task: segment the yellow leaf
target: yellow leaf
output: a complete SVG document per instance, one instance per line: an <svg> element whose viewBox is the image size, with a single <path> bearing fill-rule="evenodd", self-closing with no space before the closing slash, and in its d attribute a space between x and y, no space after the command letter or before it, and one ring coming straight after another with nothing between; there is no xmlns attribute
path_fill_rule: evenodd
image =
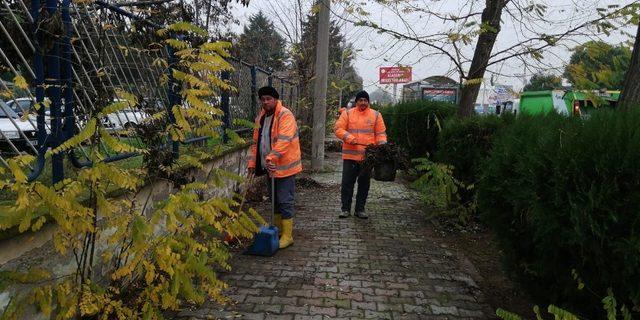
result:
<svg viewBox="0 0 640 320"><path fill-rule="evenodd" d="M165 42L172 47L178 50L182 50L188 48L189 45L186 42L175 39L169 39L165 40Z"/></svg>
<svg viewBox="0 0 640 320"><path fill-rule="evenodd" d="M19 75L16 75L13 80L16 87L17 87L24 90L28 89L28 85L25 78Z"/></svg>
<svg viewBox="0 0 640 320"><path fill-rule="evenodd" d="M61 145L54 149L47 152L49 154L56 154L70 149L75 147L79 145L84 141L89 139L96 132L97 122L96 118L91 118L86 125L86 127L78 134L69 139Z"/></svg>
<svg viewBox="0 0 640 320"><path fill-rule="evenodd" d="M33 224L31 228L34 232L38 230L43 226L46 221L46 217L44 216L40 216Z"/></svg>
<svg viewBox="0 0 640 320"><path fill-rule="evenodd" d="M12 91L8 90L2 90L4 91L0 91L0 98L3 98L8 100L12 98L13 98L14 95Z"/></svg>
<svg viewBox="0 0 640 320"><path fill-rule="evenodd" d="M205 30L193 24L186 22L178 22L172 24L168 26L168 29L173 31L190 32L203 36L207 36L208 32Z"/></svg>
<svg viewBox="0 0 640 320"><path fill-rule="evenodd" d="M144 264L143 262L146 271L145 276L145 281L149 286L155 279L155 266L145 261Z"/></svg>
<svg viewBox="0 0 640 320"><path fill-rule="evenodd" d="M9 159L7 162L9 166L9 168L17 183L24 183L28 180L26 175L20 166L20 164L16 160L18 159Z"/></svg>
<svg viewBox="0 0 640 320"><path fill-rule="evenodd" d="M117 89L116 91L116 95L119 99L126 100L132 107L137 105L138 103L138 99L134 94L127 92L123 90Z"/></svg>

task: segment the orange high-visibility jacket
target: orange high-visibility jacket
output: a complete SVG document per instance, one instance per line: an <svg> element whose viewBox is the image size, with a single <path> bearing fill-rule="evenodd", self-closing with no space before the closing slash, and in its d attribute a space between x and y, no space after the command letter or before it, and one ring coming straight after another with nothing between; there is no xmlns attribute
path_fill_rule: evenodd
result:
<svg viewBox="0 0 640 320"><path fill-rule="evenodd" d="M382 115L378 112L368 107L361 111L357 106L342 113L336 123L334 128L336 136L343 141L342 158L350 160L363 161L364 159L366 145L375 144L382 144L387 142L386 129Z"/></svg>
<svg viewBox="0 0 640 320"><path fill-rule="evenodd" d="M270 135L271 139L271 151L266 157L267 162L273 162L276 166L276 170L273 176L277 178L287 177L298 173L302 171L301 156L300 146L296 121L292 112L283 106L279 99L275 109ZM261 161L258 157L259 142L261 126L265 113L263 108L256 120L256 124L253 134L253 139L254 143L251 147L251 155L248 164L248 168L256 168L257 163Z"/></svg>

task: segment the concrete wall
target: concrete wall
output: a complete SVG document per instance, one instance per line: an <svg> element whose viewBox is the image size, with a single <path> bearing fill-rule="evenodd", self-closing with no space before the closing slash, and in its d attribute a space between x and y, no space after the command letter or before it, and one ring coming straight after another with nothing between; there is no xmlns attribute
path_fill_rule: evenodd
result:
<svg viewBox="0 0 640 320"><path fill-rule="evenodd" d="M49 223L37 232L25 233L12 238L0 241L0 270L26 271L31 268L42 268L53 273L54 278L75 273L75 260L72 253L62 256L53 249L52 237L57 226L53 223ZM221 169L245 176L249 150L248 146L244 146L227 152L206 163L203 170L193 170L188 174L197 181L203 181L211 169ZM153 203L159 202L175 191L172 184L162 181L145 186L138 196L136 203L143 203L150 194ZM94 259L97 263L94 267L96 274L104 275L100 263L100 256L107 248L105 239L109 236L110 230L105 230L99 238ZM9 288L0 293L0 309L4 309L14 295L26 289L23 285ZM237 183L228 183L224 187L212 189L207 193L206 197L223 196L229 196L239 187ZM30 314L26 319L39 319L38 315Z"/></svg>

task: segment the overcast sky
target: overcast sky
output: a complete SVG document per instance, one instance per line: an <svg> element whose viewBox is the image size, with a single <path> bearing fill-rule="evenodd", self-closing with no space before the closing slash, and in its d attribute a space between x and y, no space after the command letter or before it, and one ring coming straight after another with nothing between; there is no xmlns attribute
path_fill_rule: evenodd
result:
<svg viewBox="0 0 640 320"><path fill-rule="evenodd" d="M355 58L355 67L364 80L364 88L371 91L380 86L378 82L379 67L397 64L413 66L413 81L435 75L447 75L457 80L457 76L451 62L443 56L433 56L427 48L407 41L399 42L391 37L379 34L366 27L359 27L352 25L358 18L345 12L343 4L332 5L332 19L338 20L347 39L358 51ZM548 5L546 17L558 23L553 29L543 25L532 27L538 31L543 31L551 34L597 17L596 8L615 4L624 5L637 0L543 0L535 2ZM420 14L399 14L388 8L375 4L369 4L363 8L371 14L368 19L378 24L401 32L410 29L421 35L447 30L442 21L435 19L426 19ZM519 89L531 74L531 70L525 70L524 65L515 59L494 65L489 69L494 72L494 83L509 84ZM236 32L241 32L243 26L248 20L249 16L261 10L269 15L293 6L296 0L278 0L279 9L274 9L274 1L266 0L251 0L248 8L235 5L234 12L241 24L232 28ZM505 18L493 52L508 47L522 39L525 33L520 22ZM468 3L483 3L483 1L433 1L421 0L412 3L430 5L432 10L444 13L458 14L463 10L469 10ZM546 65L556 68L555 73L559 74L570 56L571 52L564 48L557 48L544 53L544 61ZM616 32L609 36L599 36L604 40L613 44L619 44L629 38ZM463 54L470 58L475 42L464 50ZM586 37L577 38L570 46L590 40ZM635 32L635 27L630 27L625 30L631 33ZM311 3L311 0L302 0L303 3ZM287 11L280 15L291 15ZM491 75L487 74L484 79L489 79ZM533 24L527 23L527 27Z"/></svg>

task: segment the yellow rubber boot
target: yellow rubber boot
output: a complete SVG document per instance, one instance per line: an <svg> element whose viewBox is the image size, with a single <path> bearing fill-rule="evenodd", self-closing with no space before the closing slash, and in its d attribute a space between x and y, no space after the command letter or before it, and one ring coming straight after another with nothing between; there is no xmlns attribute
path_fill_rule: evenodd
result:
<svg viewBox="0 0 640 320"><path fill-rule="evenodd" d="M280 214L275 214L274 217L274 222L273 220L274 226L276 226L281 233L282 231L282 215Z"/></svg>
<svg viewBox="0 0 640 320"><path fill-rule="evenodd" d="M293 228L293 220L291 219L282 219L282 226L280 238L279 243L279 248L282 249L287 247L293 244L292 230Z"/></svg>

